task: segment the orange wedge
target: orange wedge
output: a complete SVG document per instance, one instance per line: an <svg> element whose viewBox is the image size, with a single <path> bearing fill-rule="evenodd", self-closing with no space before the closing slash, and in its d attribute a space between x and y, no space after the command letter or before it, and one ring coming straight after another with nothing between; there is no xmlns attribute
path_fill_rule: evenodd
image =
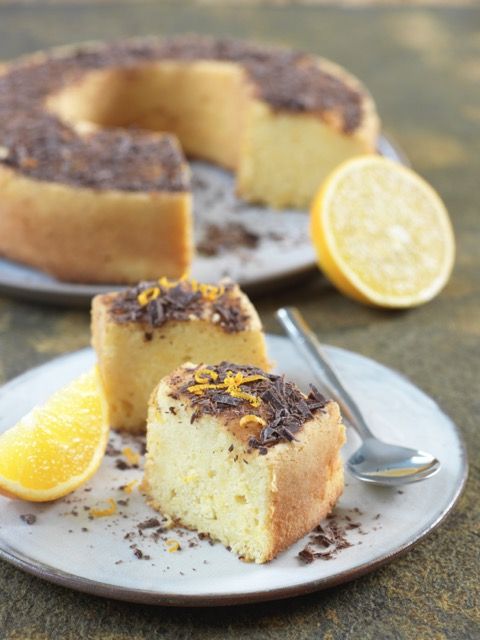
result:
<svg viewBox="0 0 480 640"><path fill-rule="evenodd" d="M453 231L446 208L440 198L430 185L413 171L385 158L371 155L352 159L338 166L326 179L312 203L311 212L311 234L321 269L336 287L346 295L358 301L383 307L398 308L412 307L427 302L439 293L449 279L453 267L455 248Z"/></svg>
<svg viewBox="0 0 480 640"><path fill-rule="evenodd" d="M14 426L0 436L0 492L7 496L37 502L53 500L70 493L92 476L99 467L105 451L109 429L103 417L103 402L97 370L93 369L57 392L42 406L35 408Z"/></svg>

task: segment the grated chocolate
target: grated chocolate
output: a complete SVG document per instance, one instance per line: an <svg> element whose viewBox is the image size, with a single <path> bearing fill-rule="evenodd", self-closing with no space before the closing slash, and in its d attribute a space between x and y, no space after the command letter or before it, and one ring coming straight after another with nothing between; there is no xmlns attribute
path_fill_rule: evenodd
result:
<svg viewBox="0 0 480 640"><path fill-rule="evenodd" d="M276 110L314 113L326 121L338 120L343 131L349 135L359 127L363 113L363 94L322 68L322 64L314 56L285 49L274 49L231 39L216 39L192 36L182 36L163 40L153 38L140 41L122 41L99 46L83 46L62 55L54 53L12 63L0 78L0 162L34 179L97 189L118 189L128 191L184 191L190 188L188 171L181 151L172 137L129 128L119 129L110 128L80 136L71 126L46 109L45 102L50 96L80 81L89 71L112 68L128 72L142 65L162 60L215 60L238 63L243 66L254 93Z"/></svg>
<svg viewBox="0 0 480 640"><path fill-rule="evenodd" d="M110 316L116 323L124 323L133 322L142 323L151 328L157 328L164 325L169 321L188 321L193 318L216 320L215 324L222 328L226 333L234 333L244 330L248 324L249 318L242 308L238 296L233 295L234 285L230 283L223 285L224 289L222 294L212 301L204 299L200 290L195 290L190 281L181 279L175 286L165 286L157 282L143 282L136 286L125 290L115 296L110 309ZM157 288L161 291L159 296L144 305L139 304L138 295L153 287Z"/></svg>

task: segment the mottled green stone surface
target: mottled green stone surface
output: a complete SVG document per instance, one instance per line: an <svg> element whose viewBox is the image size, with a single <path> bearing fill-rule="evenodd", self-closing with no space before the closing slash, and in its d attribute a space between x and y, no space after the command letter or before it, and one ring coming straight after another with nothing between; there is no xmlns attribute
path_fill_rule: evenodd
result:
<svg viewBox="0 0 480 640"><path fill-rule="evenodd" d="M8 565L0 563L0 639L67 639L186 638L310 638L337 639L442 638L480 638L479 587L479 482L478 437L480 406L480 197L480 11L474 7L461 9L343 9L296 7L231 7L138 1L95 5L55 4L46 7L3 4L0 8L0 60L48 46L78 41L159 32L195 31L228 34L292 45L323 54L344 64L364 80L376 97L386 130L398 140L415 166L441 193L450 211L458 240L458 259L452 279L441 297L423 308L404 312L386 312L364 308L340 296L318 276L303 286L256 300L268 331L279 331L273 319L273 309L282 304L298 304L324 341L361 352L401 371L440 402L460 427L466 439L471 463L470 480L458 507L445 524L403 558L351 584L289 601L219 610L179 610L131 605L76 593L33 578ZM89 319L87 313L3 299L0 303L0 379L4 381L61 353L89 344Z"/></svg>

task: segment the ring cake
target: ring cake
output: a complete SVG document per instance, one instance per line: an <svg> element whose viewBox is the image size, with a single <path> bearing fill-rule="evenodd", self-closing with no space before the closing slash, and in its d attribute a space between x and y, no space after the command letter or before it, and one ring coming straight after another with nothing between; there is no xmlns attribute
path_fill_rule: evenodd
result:
<svg viewBox="0 0 480 640"><path fill-rule="evenodd" d="M185 362L195 360L217 363L227 358L239 364L249 363L265 368L269 366L261 323L255 308L237 285L225 280L216 285L200 284L193 280L170 281L163 277L159 281L142 283L135 287L121 292L95 296L92 306L92 341L95 349L107 407L110 427L137 432L145 431L149 396L160 379Z"/></svg>
<svg viewBox="0 0 480 640"><path fill-rule="evenodd" d="M143 487L151 505L181 525L207 534L220 541L243 559L260 563L267 562L310 531L330 512L343 489L343 467L339 452L345 437L337 404L324 398L313 386L306 397L293 383L254 367L223 362L217 365L184 365L162 380L151 397L147 430L147 452Z"/></svg>
<svg viewBox="0 0 480 640"><path fill-rule="evenodd" d="M163 275L180 277L192 259L191 195L188 169L182 152L205 159L236 172L238 193L242 198L279 207L306 207L325 175L342 160L358 154L374 152L378 131L378 120L372 98L355 78L335 64L311 55L235 41L185 36L163 40L149 39L60 50L31 56L5 66L0 76L0 253L48 272L64 280L90 282L135 282Z"/></svg>

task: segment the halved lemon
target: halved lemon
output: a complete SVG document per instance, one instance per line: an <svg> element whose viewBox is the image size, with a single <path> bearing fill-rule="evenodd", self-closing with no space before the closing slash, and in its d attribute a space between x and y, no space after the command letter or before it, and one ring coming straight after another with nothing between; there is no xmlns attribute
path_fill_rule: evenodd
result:
<svg viewBox="0 0 480 640"><path fill-rule="evenodd" d="M361 302L392 308L412 307L427 302L439 293L449 279L454 263L455 245L453 232L448 213L441 199L429 184L413 171L381 156L368 155L355 158L339 165L327 178L314 199L311 209L311 234L321 269L336 287L346 295Z"/></svg>
<svg viewBox="0 0 480 640"><path fill-rule="evenodd" d="M8 496L38 502L53 500L70 493L92 476L99 467L105 451L109 429L104 417L103 404L99 378L96 369L93 369L57 392L42 406L35 408L14 426L0 436L0 492Z"/></svg>

